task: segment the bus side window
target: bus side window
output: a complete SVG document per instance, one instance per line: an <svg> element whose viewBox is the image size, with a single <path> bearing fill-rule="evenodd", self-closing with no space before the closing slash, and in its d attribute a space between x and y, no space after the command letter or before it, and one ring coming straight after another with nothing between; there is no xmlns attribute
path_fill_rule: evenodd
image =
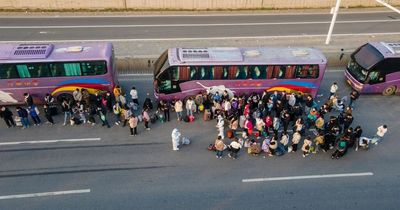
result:
<svg viewBox="0 0 400 210"><path fill-rule="evenodd" d="M200 68L200 79L203 80L211 80L213 79L213 75L212 68L209 66L203 66L201 67Z"/></svg>
<svg viewBox="0 0 400 210"><path fill-rule="evenodd" d="M312 79L317 78L319 77L319 66L317 65L312 65L309 69L308 74L308 78L314 78Z"/></svg>
<svg viewBox="0 0 400 210"><path fill-rule="evenodd" d="M82 75L84 76L101 75L106 73L106 63L103 61L92 61L88 62L81 62Z"/></svg>
<svg viewBox="0 0 400 210"><path fill-rule="evenodd" d="M214 75L214 79L217 80L221 80L223 76L223 67L221 66L215 66L214 68L213 66Z"/></svg>
<svg viewBox="0 0 400 210"><path fill-rule="evenodd" d="M280 66L274 66L272 77L273 78L277 79L281 79L285 77L285 72L286 66L282 65Z"/></svg>
<svg viewBox="0 0 400 210"><path fill-rule="evenodd" d="M179 80L184 81L185 81L189 80L190 76L190 68L185 66L180 66L179 69Z"/></svg>
<svg viewBox="0 0 400 210"><path fill-rule="evenodd" d="M63 65L64 67L66 77L67 76L81 76L82 74L80 63L64 63Z"/></svg>
<svg viewBox="0 0 400 210"><path fill-rule="evenodd" d="M18 73L20 78L31 78L30 71L29 73L28 66L24 64L18 64L16 65Z"/></svg>
<svg viewBox="0 0 400 210"><path fill-rule="evenodd" d="M51 74L53 77L66 76L65 73L65 71L62 64L60 63L51 63L50 66Z"/></svg>
<svg viewBox="0 0 400 210"><path fill-rule="evenodd" d="M4 64L0 65L0 79L8 79L17 78L19 77L14 65L8 64Z"/></svg>
<svg viewBox="0 0 400 210"><path fill-rule="evenodd" d="M266 77L266 66L251 66L250 69L250 74L252 79L265 79Z"/></svg>
<svg viewBox="0 0 400 210"><path fill-rule="evenodd" d="M371 71L368 76L368 80L367 78L369 84L374 84L384 82L385 79L384 78L380 73L379 71L375 70L373 71Z"/></svg>
<svg viewBox="0 0 400 210"><path fill-rule="evenodd" d="M228 79L229 77L229 68L230 67L226 66L221 67L223 68L222 77L222 79Z"/></svg>
<svg viewBox="0 0 400 210"><path fill-rule="evenodd" d="M266 71L267 69L267 79L272 79L273 78L272 75L273 77L274 66L270 65L272 66L267 66Z"/></svg>
<svg viewBox="0 0 400 210"><path fill-rule="evenodd" d="M174 81L179 81L179 74L180 76L179 71L179 67L177 66L175 67L171 67L171 80Z"/></svg>
<svg viewBox="0 0 400 210"><path fill-rule="evenodd" d="M285 79L293 79L295 75L295 66L288 65L287 67L286 65Z"/></svg>
<svg viewBox="0 0 400 210"><path fill-rule="evenodd" d="M190 80L195 80L199 79L198 72L198 67L194 66L191 66L190 69Z"/></svg>
<svg viewBox="0 0 400 210"><path fill-rule="evenodd" d="M298 65L297 67L296 65L296 70L295 75L296 73L296 78L307 78L309 66L308 65L306 66L302 66Z"/></svg>
<svg viewBox="0 0 400 210"><path fill-rule="evenodd" d="M228 79L236 79L236 76L238 68L237 66L229 66L228 73Z"/></svg>
<svg viewBox="0 0 400 210"><path fill-rule="evenodd" d="M239 68L237 72L236 73L236 79L245 79L247 78L247 74L248 66L239 66Z"/></svg>
<svg viewBox="0 0 400 210"><path fill-rule="evenodd" d="M37 69L37 77L50 77L51 75L49 68L47 64L39 64L35 67L33 68Z"/></svg>
<svg viewBox="0 0 400 210"><path fill-rule="evenodd" d="M161 93L167 93L171 91L172 89L172 82L170 76L170 72L169 70L165 70L160 76L158 80L158 84L159 90Z"/></svg>

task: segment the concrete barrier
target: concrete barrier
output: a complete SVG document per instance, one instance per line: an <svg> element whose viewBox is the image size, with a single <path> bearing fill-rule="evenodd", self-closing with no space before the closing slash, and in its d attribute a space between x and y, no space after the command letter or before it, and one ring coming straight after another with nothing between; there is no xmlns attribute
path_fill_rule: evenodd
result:
<svg viewBox="0 0 400 210"><path fill-rule="evenodd" d="M0 9L5 10L23 10L27 9L52 10L104 10L108 9L121 10L191 10L228 10L251 9L284 9L293 8L297 9L312 8L329 8L335 5L336 0L0 0ZM375 0L342 0L342 7L370 7L381 6ZM400 0L386 0L387 3L396 6L400 5Z"/></svg>

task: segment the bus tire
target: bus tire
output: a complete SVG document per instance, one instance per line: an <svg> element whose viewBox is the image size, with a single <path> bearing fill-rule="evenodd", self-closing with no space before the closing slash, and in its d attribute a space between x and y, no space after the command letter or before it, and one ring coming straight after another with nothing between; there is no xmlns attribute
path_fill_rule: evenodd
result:
<svg viewBox="0 0 400 210"><path fill-rule="evenodd" d="M74 101L74 99L72 95L67 93L63 93L59 95L58 94L57 99L60 104L62 103L64 99L67 99L68 102Z"/></svg>
<svg viewBox="0 0 400 210"><path fill-rule="evenodd" d="M396 89L396 86L392 85L387 87L383 90L382 94L385 96L393 95L396 91L397 87Z"/></svg>

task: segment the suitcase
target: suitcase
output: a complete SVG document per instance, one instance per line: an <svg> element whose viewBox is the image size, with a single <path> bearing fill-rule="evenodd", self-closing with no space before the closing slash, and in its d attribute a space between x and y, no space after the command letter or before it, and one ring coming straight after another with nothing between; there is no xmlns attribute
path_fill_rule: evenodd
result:
<svg viewBox="0 0 400 210"><path fill-rule="evenodd" d="M203 119L204 121L208 121L211 120L211 111L208 109L207 108L204 112Z"/></svg>
<svg viewBox="0 0 400 210"><path fill-rule="evenodd" d="M21 118L17 116L17 117L14 118L15 123L17 127L22 127L23 126L21 120Z"/></svg>
<svg viewBox="0 0 400 210"><path fill-rule="evenodd" d="M191 115L190 117L189 115L189 122L194 122L195 118L195 117Z"/></svg>

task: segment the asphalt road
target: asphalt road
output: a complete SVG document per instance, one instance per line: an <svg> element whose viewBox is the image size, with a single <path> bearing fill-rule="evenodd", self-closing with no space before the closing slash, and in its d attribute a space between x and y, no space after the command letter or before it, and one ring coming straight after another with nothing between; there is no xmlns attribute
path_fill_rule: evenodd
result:
<svg viewBox="0 0 400 210"><path fill-rule="evenodd" d="M306 36L326 35L331 19L331 14L289 14L271 15L267 14L260 14L190 15L131 16L107 16L65 17L61 16L53 17L10 17L6 16L0 17L0 41L52 41L59 40L63 41L108 40L148 40L181 39L185 38L198 39L221 37L252 37L275 36ZM350 34L383 33L400 34L400 15L392 12L364 12L360 13L340 13L333 34Z"/></svg>
<svg viewBox="0 0 400 210"><path fill-rule="evenodd" d="M23 130L15 128L9 129L5 128L4 123L0 123L0 143L33 140L52 140L86 138L100 138L100 141L65 142L34 144L0 145L0 196L60 191L90 189L91 192L63 195L28 198L0 199L0 209L4 210L19 209L166 209L397 209L400 203L398 196L400 185L400 158L398 154L400 143L397 138L400 134L399 109L399 96L386 97L375 95L365 95L355 102L355 125L361 124L367 137L374 134L377 126L385 123L390 127L384 141L369 151L351 151L341 160L330 160L330 154L321 153L304 158L298 153L264 159L260 157L250 157L242 150L238 160L225 159L217 160L214 154L205 149L214 139L217 133L215 127L216 121L206 122L198 120L193 123L176 123L174 114L172 122L151 124L152 131L145 131L143 124L139 124L139 135L130 138L128 129L117 126L107 129L100 126L61 126L61 116L56 118L57 125L53 126L44 125ZM293 180L245 183L243 179L332 174L364 173L373 172L372 176ZM344 82L342 71L327 71L319 93L324 95L318 99L324 101L332 81L339 81L339 94L346 95L350 89ZM125 89L133 85L137 86L141 97L151 90L151 78L147 76L140 77L121 77L120 81ZM172 152L171 147L170 132L175 127L181 128L182 134L192 139L192 144L183 148L178 152Z"/></svg>

